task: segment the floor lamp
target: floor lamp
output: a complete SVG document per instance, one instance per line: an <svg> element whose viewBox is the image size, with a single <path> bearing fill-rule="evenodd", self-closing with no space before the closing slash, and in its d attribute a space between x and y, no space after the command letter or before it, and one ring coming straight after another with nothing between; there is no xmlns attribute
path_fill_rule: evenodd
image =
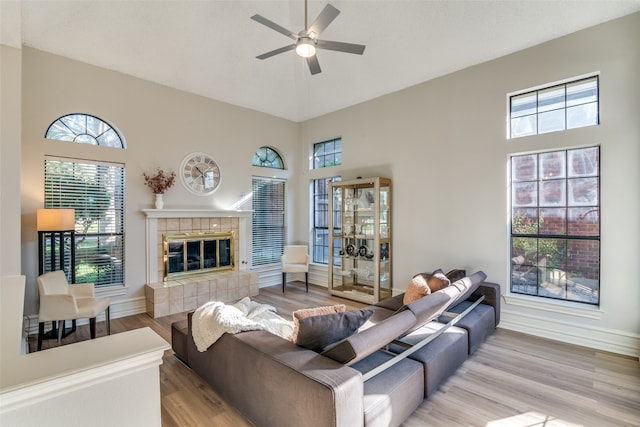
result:
<svg viewBox="0 0 640 427"><path fill-rule="evenodd" d="M66 271L69 283L75 283L75 209L46 208L37 210L38 251L39 255L39 275L49 272L58 270ZM56 322L52 322L52 330L44 337L49 338L57 338L57 333ZM65 240L68 236L70 240L68 262L66 262ZM76 330L76 323L74 319L72 322L72 328L63 332L63 337ZM68 270L64 269L68 265Z"/></svg>

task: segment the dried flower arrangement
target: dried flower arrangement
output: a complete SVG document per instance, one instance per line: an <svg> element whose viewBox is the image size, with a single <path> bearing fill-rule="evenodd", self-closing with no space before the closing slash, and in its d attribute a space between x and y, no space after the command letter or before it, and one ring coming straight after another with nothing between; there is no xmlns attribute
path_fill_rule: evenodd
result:
<svg viewBox="0 0 640 427"><path fill-rule="evenodd" d="M172 171L169 175L165 174L164 170L158 167L155 175L151 176L143 172L143 176L145 181L145 185L146 185L151 189L154 194L163 194L166 190L174 185L176 173Z"/></svg>

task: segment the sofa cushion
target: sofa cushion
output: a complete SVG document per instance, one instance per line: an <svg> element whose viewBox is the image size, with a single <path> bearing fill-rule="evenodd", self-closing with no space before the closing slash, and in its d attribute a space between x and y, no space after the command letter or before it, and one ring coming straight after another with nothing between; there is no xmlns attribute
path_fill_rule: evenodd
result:
<svg viewBox="0 0 640 427"><path fill-rule="evenodd" d="M364 425L368 427L379 427L398 426L416 410L423 400L424 379L423 368L420 363L406 358L366 381L364 385ZM350 366L354 369L360 371L363 375L395 357L387 352L377 351L366 358Z"/></svg>
<svg viewBox="0 0 640 427"><path fill-rule="evenodd" d="M486 278L486 273L479 271L470 276L461 279L452 283L445 292L449 292L451 296L455 296L450 305L450 306L457 302L463 301L470 297L473 293Z"/></svg>
<svg viewBox="0 0 640 427"><path fill-rule="evenodd" d="M410 355L409 358L420 362L424 365L424 398L431 396L445 380L453 374L467 358L468 352L468 343L466 330L453 326L422 348ZM436 322L430 322L399 340L404 343L413 346L439 332L446 325ZM402 346L393 344L389 348L391 352L400 353L406 349Z"/></svg>
<svg viewBox="0 0 640 427"><path fill-rule="evenodd" d="M350 365L359 361L381 348L410 329L416 323L416 318L411 311L407 310L393 315L381 322L327 347L322 353L325 356L344 364Z"/></svg>
<svg viewBox="0 0 640 427"><path fill-rule="evenodd" d="M346 305L342 304L337 304L330 306L324 306L312 308L300 309L293 312L292 315L294 326L290 341L296 343L297 337L299 330L299 320L303 318L320 315L342 312L346 311Z"/></svg>
<svg viewBox="0 0 640 427"><path fill-rule="evenodd" d="M398 310L403 304L403 300L404 294L400 294L395 296L383 299L373 306L384 308L390 310L394 312Z"/></svg>
<svg viewBox="0 0 640 427"><path fill-rule="evenodd" d="M300 346L314 351L319 352L329 345L352 335L374 314L372 310L363 309L306 317L299 319L299 329L295 343Z"/></svg>
<svg viewBox="0 0 640 427"><path fill-rule="evenodd" d="M441 291L436 291L436 292L403 306L397 311L400 312L407 310L412 312L416 318L416 324L411 328L413 329L417 328L439 316L446 308L450 301L450 296Z"/></svg>

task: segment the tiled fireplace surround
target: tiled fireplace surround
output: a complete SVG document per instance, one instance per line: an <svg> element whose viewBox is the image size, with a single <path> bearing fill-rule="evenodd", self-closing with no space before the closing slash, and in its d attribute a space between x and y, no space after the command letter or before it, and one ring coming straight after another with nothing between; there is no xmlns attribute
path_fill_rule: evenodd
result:
<svg viewBox="0 0 640 427"><path fill-rule="evenodd" d="M147 283L145 287L146 305L147 313L154 318L186 311L190 311L211 300L226 302L258 294L258 273L253 273L247 270L249 250L246 237L250 235L251 212L243 211L220 211L193 209L147 209L142 211L146 216L146 237ZM163 281L163 234L171 233L218 232L234 231L234 270L204 273Z"/></svg>

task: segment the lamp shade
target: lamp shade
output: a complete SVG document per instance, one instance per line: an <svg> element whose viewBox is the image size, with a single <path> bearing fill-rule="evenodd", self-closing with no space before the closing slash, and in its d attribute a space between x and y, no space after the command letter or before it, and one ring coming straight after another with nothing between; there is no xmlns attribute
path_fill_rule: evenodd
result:
<svg viewBox="0 0 640 427"><path fill-rule="evenodd" d="M75 209L37 209L37 231L63 231L74 230L75 226Z"/></svg>

